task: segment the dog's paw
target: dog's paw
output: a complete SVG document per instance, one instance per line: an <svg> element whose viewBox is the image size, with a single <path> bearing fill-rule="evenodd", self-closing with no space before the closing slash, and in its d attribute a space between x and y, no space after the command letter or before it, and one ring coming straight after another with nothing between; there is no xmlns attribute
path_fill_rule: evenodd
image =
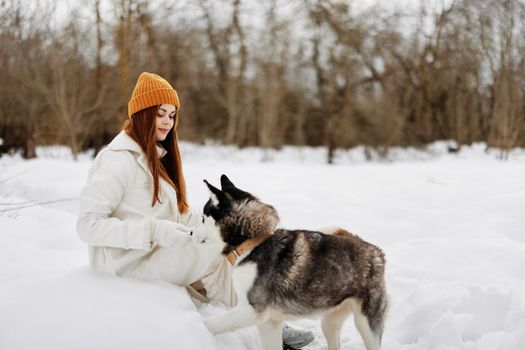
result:
<svg viewBox="0 0 525 350"><path fill-rule="evenodd" d="M206 242L208 238L208 234L205 229L204 225L199 225L191 228L191 230L190 234L192 238L193 241L198 244L201 244Z"/></svg>

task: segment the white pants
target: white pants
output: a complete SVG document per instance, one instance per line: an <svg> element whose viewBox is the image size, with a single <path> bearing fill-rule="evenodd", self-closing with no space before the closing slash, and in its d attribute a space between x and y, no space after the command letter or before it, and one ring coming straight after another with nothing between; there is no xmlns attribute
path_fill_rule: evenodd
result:
<svg viewBox="0 0 525 350"><path fill-rule="evenodd" d="M216 247L203 245L198 246L192 245L184 247L184 249L176 248L168 248L158 247L142 259L135 269L126 274L126 276L144 279L155 279L167 281L180 286L187 286L197 281L201 281L206 291L206 295L210 300L221 302L229 306L235 305L237 301L232 281L232 268L230 264Z"/></svg>

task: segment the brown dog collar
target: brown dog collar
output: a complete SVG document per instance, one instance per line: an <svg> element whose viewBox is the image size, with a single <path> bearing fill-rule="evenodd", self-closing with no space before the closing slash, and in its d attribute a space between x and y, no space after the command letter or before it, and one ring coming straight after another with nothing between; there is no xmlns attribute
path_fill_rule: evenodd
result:
<svg viewBox="0 0 525 350"><path fill-rule="evenodd" d="M229 261L232 266L235 265L236 260L246 252L254 248L259 245L273 234L267 232L267 234L263 234L245 241L241 244L235 248L226 255L226 259Z"/></svg>

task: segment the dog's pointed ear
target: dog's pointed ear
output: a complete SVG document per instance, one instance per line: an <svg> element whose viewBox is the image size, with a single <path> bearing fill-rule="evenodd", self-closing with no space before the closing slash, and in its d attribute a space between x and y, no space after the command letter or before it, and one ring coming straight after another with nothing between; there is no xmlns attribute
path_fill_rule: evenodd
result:
<svg viewBox="0 0 525 350"><path fill-rule="evenodd" d="M225 188L229 188L230 187L235 188L235 186L229 179L225 174L222 174L220 179L221 183L222 190L224 191Z"/></svg>
<svg viewBox="0 0 525 350"><path fill-rule="evenodd" d="M238 188L231 182L227 176L223 174L221 177L221 185L223 193L230 196L230 198L237 199L253 198L253 196L247 192L244 191Z"/></svg>
<svg viewBox="0 0 525 350"><path fill-rule="evenodd" d="M209 183L207 180L203 180L203 181L207 186L210 192L210 197L214 205L218 205L221 199L224 198L224 193L220 190Z"/></svg>

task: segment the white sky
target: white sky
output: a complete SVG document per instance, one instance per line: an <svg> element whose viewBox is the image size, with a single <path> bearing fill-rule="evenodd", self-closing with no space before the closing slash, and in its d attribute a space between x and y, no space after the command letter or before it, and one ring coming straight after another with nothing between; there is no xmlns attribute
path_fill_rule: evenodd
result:
<svg viewBox="0 0 525 350"><path fill-rule="evenodd" d="M347 1L355 11L359 12L367 9L373 6L377 5L388 10L392 10L415 11L419 9L422 4L429 8L440 8L450 3L452 0L352 0ZM94 0L43 0L33 1L25 0L29 6L36 3L51 4L57 6L57 19L61 20L69 15L73 9L80 7L88 8L93 6ZM150 7L154 7L158 4L166 3L174 5L176 10L185 12L189 15L188 10L192 12L197 8L196 2L183 0L175 1L159 0L149 1ZM261 9L261 2L254 0L244 0L244 8ZM109 5L112 1L110 0L102 0L102 4L105 9L103 11L106 16L111 16ZM215 0L209 2L221 7L230 0ZM281 1L277 1L280 7L289 7L290 1Z"/></svg>

